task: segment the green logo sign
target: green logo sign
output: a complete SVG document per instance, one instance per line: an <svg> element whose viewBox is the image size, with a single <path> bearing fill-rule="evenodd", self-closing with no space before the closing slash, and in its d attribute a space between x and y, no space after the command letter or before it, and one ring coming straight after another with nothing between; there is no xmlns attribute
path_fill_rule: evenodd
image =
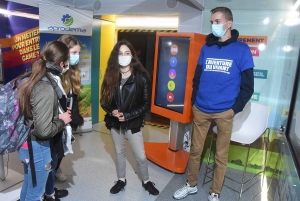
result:
<svg viewBox="0 0 300 201"><path fill-rule="evenodd" d="M255 101L259 101L260 93L256 92L254 92L251 98L251 100Z"/></svg>
<svg viewBox="0 0 300 201"><path fill-rule="evenodd" d="M65 24L63 25L70 26L72 25L74 20L73 17L72 17L68 14L64 15L63 14L62 22Z"/></svg>
<svg viewBox="0 0 300 201"><path fill-rule="evenodd" d="M253 71L254 75L254 78L263 79L267 79L268 70L262 70L254 69L254 73Z"/></svg>

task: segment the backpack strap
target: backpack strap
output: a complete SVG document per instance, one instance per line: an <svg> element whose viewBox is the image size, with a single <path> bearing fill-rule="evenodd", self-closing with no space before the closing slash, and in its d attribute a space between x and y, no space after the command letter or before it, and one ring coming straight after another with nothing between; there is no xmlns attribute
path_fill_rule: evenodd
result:
<svg viewBox="0 0 300 201"><path fill-rule="evenodd" d="M34 163L33 149L32 147L31 132L30 130L30 132L27 140L28 144L28 149L29 153L30 161L29 161L32 174L32 180L33 186L36 186L37 182L36 179L36 175Z"/></svg>

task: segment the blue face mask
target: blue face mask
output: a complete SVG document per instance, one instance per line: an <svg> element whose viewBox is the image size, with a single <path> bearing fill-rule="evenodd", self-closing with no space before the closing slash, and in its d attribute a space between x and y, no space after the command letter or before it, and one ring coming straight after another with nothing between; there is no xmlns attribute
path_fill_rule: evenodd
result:
<svg viewBox="0 0 300 201"><path fill-rule="evenodd" d="M228 29L224 30L223 27L223 25L228 24L226 23L224 24L212 24L212 31L213 35L220 38L221 37L223 37L227 30Z"/></svg>
<svg viewBox="0 0 300 201"><path fill-rule="evenodd" d="M77 55L70 55L70 65L74 65L78 64L79 60L79 54L75 54Z"/></svg>

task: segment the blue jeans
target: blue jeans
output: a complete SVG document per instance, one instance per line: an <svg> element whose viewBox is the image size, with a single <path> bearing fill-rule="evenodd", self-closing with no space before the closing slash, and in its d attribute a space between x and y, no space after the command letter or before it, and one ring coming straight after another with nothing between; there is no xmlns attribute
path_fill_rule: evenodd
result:
<svg viewBox="0 0 300 201"><path fill-rule="evenodd" d="M24 179L22 188L20 196L20 201L38 201L42 200L45 189L46 182L50 171L51 170L51 166L47 168L47 165L51 162L50 141L32 141L32 145L34 162L36 178L36 184L37 185L33 186L32 179L32 174L29 161L29 153L28 149L20 148L19 153L19 159L24 165Z"/></svg>
<svg viewBox="0 0 300 201"><path fill-rule="evenodd" d="M45 194L51 196L55 195L54 194L54 190L55 174L55 170L57 165L58 159L56 155L52 153L51 155L52 159L52 167L51 167L52 169L49 174L48 177L46 184Z"/></svg>

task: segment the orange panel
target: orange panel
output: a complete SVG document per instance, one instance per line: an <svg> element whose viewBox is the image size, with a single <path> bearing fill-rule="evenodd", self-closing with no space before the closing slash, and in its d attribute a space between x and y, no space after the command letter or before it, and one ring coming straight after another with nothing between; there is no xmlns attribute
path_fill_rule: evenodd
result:
<svg viewBox="0 0 300 201"><path fill-rule="evenodd" d="M144 142L146 156L149 160L166 169L175 173L184 173L186 170L187 165L190 153L183 150L180 150L176 152L172 151L168 149L168 143Z"/></svg>
<svg viewBox="0 0 300 201"><path fill-rule="evenodd" d="M151 111L152 112L170 119L183 123L190 123L193 119L191 99L192 93L192 78L193 80L195 70L202 46L205 44L206 35L193 33L188 33L158 33L157 32L156 37L155 56L154 60L152 94ZM158 57L159 37L190 37L190 46L188 58L188 62L186 82L185 90L184 105L183 113L181 113L174 111L155 105L155 96L157 85L156 87L157 73L158 68L157 65L158 61Z"/></svg>

